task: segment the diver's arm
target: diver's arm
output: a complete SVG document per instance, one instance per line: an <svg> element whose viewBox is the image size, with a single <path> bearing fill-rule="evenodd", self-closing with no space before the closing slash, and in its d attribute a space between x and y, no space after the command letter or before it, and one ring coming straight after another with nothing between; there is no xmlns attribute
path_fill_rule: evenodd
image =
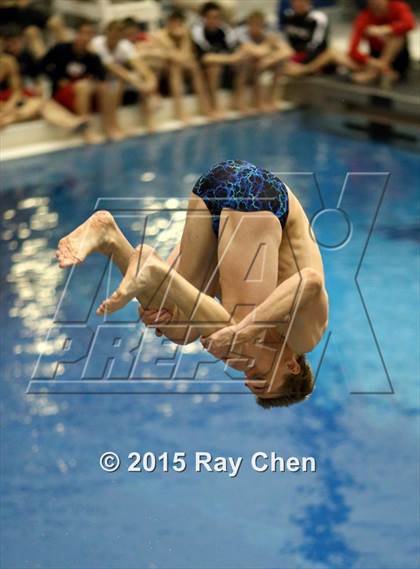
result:
<svg viewBox="0 0 420 569"><path fill-rule="evenodd" d="M324 290L322 276L312 268L305 268L284 281L258 306L238 323L228 326L224 329L216 332L210 336L201 340L204 347L210 351L215 357L224 358L229 352L247 344L252 345L261 338L269 328L276 328L281 324L291 323L292 324L297 312L301 311L320 295Z"/></svg>
<svg viewBox="0 0 420 569"><path fill-rule="evenodd" d="M290 319L295 311L300 310L319 293L323 286L322 276L315 270L311 268L304 268L299 272L290 277L283 282L259 305L237 325L239 331L250 333L258 327L269 325L275 325L286 322Z"/></svg>

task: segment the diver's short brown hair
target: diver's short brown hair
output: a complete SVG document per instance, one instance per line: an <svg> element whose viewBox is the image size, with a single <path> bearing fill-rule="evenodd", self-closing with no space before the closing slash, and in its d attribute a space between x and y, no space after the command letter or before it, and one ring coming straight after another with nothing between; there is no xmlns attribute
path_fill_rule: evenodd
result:
<svg viewBox="0 0 420 569"><path fill-rule="evenodd" d="M269 399L257 398L257 403L262 407L266 409L270 409L274 407L285 407L305 400L313 391L315 382L312 370L306 359L305 354L298 355L296 359L300 366L300 370L299 374L291 374L287 375L283 384L281 395Z"/></svg>

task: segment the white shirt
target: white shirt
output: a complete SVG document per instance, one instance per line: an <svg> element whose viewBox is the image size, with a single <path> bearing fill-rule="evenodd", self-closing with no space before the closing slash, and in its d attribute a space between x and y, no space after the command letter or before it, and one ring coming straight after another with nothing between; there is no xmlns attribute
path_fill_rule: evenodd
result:
<svg viewBox="0 0 420 569"><path fill-rule="evenodd" d="M107 37L104 35L94 37L90 44L91 49L99 56L103 64L106 65L117 63L121 65L125 65L135 58L138 55L135 47L129 40L125 39L120 40L112 52L107 43Z"/></svg>

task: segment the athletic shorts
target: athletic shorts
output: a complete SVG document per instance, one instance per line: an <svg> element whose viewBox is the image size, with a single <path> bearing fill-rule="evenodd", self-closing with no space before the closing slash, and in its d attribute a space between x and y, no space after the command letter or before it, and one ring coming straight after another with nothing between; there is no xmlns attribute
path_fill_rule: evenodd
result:
<svg viewBox="0 0 420 569"><path fill-rule="evenodd" d="M284 183L277 177L267 170L255 166L249 162L238 160L228 160L215 165L197 181L192 191L196 195L202 198L212 217L212 224L214 232L218 237L221 211L225 208L246 212L268 211L274 214L279 220L283 229L287 220L289 209L288 191Z"/></svg>
<svg viewBox="0 0 420 569"><path fill-rule="evenodd" d="M14 92L10 89L5 89L0 91L0 102L6 102L10 99ZM28 88L24 88L22 91L23 96L26 97L38 97L41 95L38 93L33 89Z"/></svg>
<svg viewBox="0 0 420 569"><path fill-rule="evenodd" d="M74 81L65 84L64 86L60 87L54 92L53 97L54 100L70 111L74 113L76 112L75 107L75 85L78 81ZM98 110L98 107L96 95L92 98L91 107L91 111L93 112Z"/></svg>
<svg viewBox="0 0 420 569"><path fill-rule="evenodd" d="M323 53L327 49L322 47L322 49L303 51L298 52L294 52L291 57L291 61L296 63L305 64L309 63L313 61Z"/></svg>

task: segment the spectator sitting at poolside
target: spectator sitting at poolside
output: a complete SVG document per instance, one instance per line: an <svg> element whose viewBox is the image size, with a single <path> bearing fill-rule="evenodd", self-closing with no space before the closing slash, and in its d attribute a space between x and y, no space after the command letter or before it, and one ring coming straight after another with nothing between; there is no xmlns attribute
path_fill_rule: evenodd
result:
<svg viewBox="0 0 420 569"><path fill-rule="evenodd" d="M142 31L137 21L130 17L128 17L122 20L123 32L124 38L128 40L136 46L141 43L146 42L150 39L150 35L147 31Z"/></svg>
<svg viewBox="0 0 420 569"><path fill-rule="evenodd" d="M330 50L327 50L314 60L306 65L295 65L288 69L289 74L300 75L318 72L330 64L343 66L353 72L352 78L356 83L365 84L381 79L383 86L387 86L398 80L403 79L409 67L410 59L407 44L407 33L415 27L415 19L408 4L404 2L391 0L368 0L367 8L362 10L354 22L349 55ZM362 53L359 48L361 40L367 40L370 47L370 54Z"/></svg>
<svg viewBox="0 0 420 569"><path fill-rule="evenodd" d="M173 98L176 118L188 124L190 117L184 110L183 98L183 89L186 76L191 78L193 88L199 102L199 112L209 117L213 117L204 84L203 72L196 59L194 50L189 31L185 23L185 15L179 10L175 10L169 15L165 27L156 33L154 37L156 47L161 50L161 56L165 63L165 71L168 77L170 91Z"/></svg>
<svg viewBox="0 0 420 569"><path fill-rule="evenodd" d="M28 43L25 36L21 32L19 28L13 24L0 27L0 36L2 37L4 44L4 52L14 57L17 61L21 75L23 76L25 83L30 83L32 87L38 82L39 74L39 61L28 47Z"/></svg>
<svg viewBox="0 0 420 569"><path fill-rule="evenodd" d="M234 108L238 108L241 95L239 94L240 83L236 72L243 63L241 54L236 49L238 45L236 34L223 20L222 11L219 5L214 2L206 2L200 12L201 18L192 28L192 38L197 50L198 56L204 68L212 110L217 117L224 117L220 109L218 91L222 81L222 72L224 83L234 82L234 97L233 104Z"/></svg>
<svg viewBox="0 0 420 569"><path fill-rule="evenodd" d="M292 61L302 64L308 63L314 60L327 49L328 45L329 21L326 14L319 10L314 9L311 0L291 0L291 6L285 10L281 17L281 26L289 44L293 50Z"/></svg>
<svg viewBox="0 0 420 569"><path fill-rule="evenodd" d="M53 99L73 113L86 120L90 119L92 110L97 106L101 114L104 127L107 135L111 135L110 124L107 107L107 97L105 77L106 73L101 61L97 55L89 51L88 46L94 35L94 27L89 23L84 22L79 25L74 41L70 43L60 43L50 49L40 63L40 68L52 80L52 87ZM93 131L90 125L83 131L84 138L87 143L97 143L102 141L102 137Z"/></svg>
<svg viewBox="0 0 420 569"><path fill-rule="evenodd" d="M125 134L118 125L117 111L122 101L123 93L126 86L134 87L140 96L140 102L144 115L146 126L149 132L153 131L152 98L157 88L157 80L150 68L142 61L133 43L123 37L124 33L124 24L119 21L112 21L107 25L105 34L95 37L90 44L90 49L98 55L107 71L108 96L107 109L108 131L111 139L116 140L123 138Z"/></svg>
<svg viewBox="0 0 420 569"><path fill-rule="evenodd" d="M245 112L250 109L244 100L247 82L252 83L253 91L254 107L259 111L273 112L279 109L278 93L279 89L279 81L284 63L289 60L292 52L286 43L281 39L280 35L269 30L263 12L255 11L248 16L246 25L237 28L237 35L241 48L241 52L245 55L247 63L238 70L239 82L239 110ZM264 93L264 87L262 83L262 75L268 71L272 72L272 79L267 94Z"/></svg>
<svg viewBox="0 0 420 569"><path fill-rule="evenodd" d="M404 77L410 64L410 58L407 43L407 35L415 26L415 18L407 2L389 0L368 0L367 8L359 14L354 23L350 49L350 57L364 68L353 75L354 80L359 83L368 83L383 76L385 83L394 81ZM369 55L360 51L359 47L361 40L368 40L370 51Z"/></svg>
<svg viewBox="0 0 420 569"><path fill-rule="evenodd" d="M38 63L33 56L25 47L25 39L16 27L10 26L1 31L0 38L2 49L1 66L2 70L0 74L1 79L0 96L1 105L0 116L0 126L6 126L13 123L31 119L40 116L56 126L71 130L79 129L86 126L86 120L71 113L51 99L45 99L42 95L42 91L38 83Z"/></svg>
<svg viewBox="0 0 420 569"><path fill-rule="evenodd" d="M172 5L177 9L181 9L187 13L199 13L202 5L202 0L171 0ZM232 22L235 16L238 12L239 4L241 0L218 0L218 4L221 8L228 22Z"/></svg>
<svg viewBox="0 0 420 569"><path fill-rule="evenodd" d="M149 32L142 31L136 21L132 18L127 18L122 20L123 30L123 38L131 42L135 47L142 60L147 63L154 72L160 74L163 66L163 56L162 49L156 45L153 34Z"/></svg>
<svg viewBox="0 0 420 569"><path fill-rule="evenodd" d="M0 8L0 17L2 24L7 26L12 25L16 26L25 38L28 48L37 59L41 58L46 53L46 49L43 32L48 30L52 35L54 43L67 41L69 38L69 31L65 26L61 18L58 15L50 16L38 9L31 6L31 0L17 0L10 5Z"/></svg>
<svg viewBox="0 0 420 569"><path fill-rule="evenodd" d="M39 100L31 97L31 93L26 93L22 88L21 78L18 65L16 59L11 55L4 53L4 41L0 37L0 129L12 123L31 118L39 112L40 106Z"/></svg>

